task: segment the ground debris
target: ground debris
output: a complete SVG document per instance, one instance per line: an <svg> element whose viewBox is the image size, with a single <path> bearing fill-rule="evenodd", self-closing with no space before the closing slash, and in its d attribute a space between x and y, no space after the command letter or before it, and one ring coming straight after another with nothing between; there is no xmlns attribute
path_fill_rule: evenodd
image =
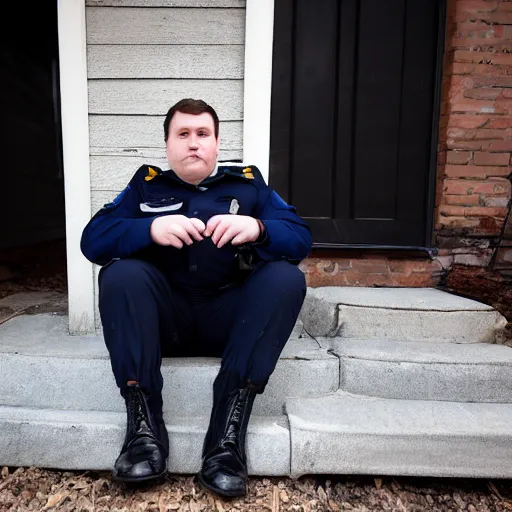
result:
<svg viewBox="0 0 512 512"><path fill-rule="evenodd" d="M123 512L153 511L158 512L230 512L234 511L275 512L371 512L375 511L418 512L426 511L439 512L463 511L472 512L512 512L512 480L466 479L352 476L335 475L298 478L250 478L247 497L224 500L199 486L193 477L169 475L159 483L132 488L113 482L107 472L66 472L33 468L5 468L1 469L0 492L0 512L46 511Z"/></svg>

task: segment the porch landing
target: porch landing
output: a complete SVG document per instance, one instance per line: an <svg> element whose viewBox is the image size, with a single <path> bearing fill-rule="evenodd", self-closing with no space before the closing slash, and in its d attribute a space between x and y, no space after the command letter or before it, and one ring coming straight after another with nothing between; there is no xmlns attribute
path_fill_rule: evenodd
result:
<svg viewBox="0 0 512 512"><path fill-rule="evenodd" d="M283 353L265 393L257 398L248 433L248 458L250 474L298 476L309 473L353 473L512 478L512 348L493 343L506 320L489 306L431 289L389 289L325 288L310 290L299 321ZM20 315L0 325L0 372L4 386L0 399L0 465L17 466L31 465L67 469L110 469L124 439L125 408L116 388L101 334L86 336L69 336L66 316L52 314ZM211 405L211 386L220 362L211 358L180 358L163 360L165 418L170 437L169 470L175 473L194 473L199 469L201 448Z"/></svg>

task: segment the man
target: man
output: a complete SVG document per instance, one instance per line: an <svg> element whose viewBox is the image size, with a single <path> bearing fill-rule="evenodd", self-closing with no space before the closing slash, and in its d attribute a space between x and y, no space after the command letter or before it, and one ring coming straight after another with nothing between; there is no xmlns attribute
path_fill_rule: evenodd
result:
<svg viewBox="0 0 512 512"><path fill-rule="evenodd" d="M99 278L99 306L105 340L116 380L127 406L127 428L125 441L114 468L113 477L119 481L134 482L157 478L166 472L169 442L162 415L162 376L160 370L162 356L221 356L221 367L213 386L214 398L210 421L203 448L203 457L199 480L206 488L225 496L239 496L245 493L247 475L245 437L255 395L263 391L297 319L306 291L304 276L296 265L311 251L311 235L307 224L262 179L256 167L216 164L219 148L219 120L213 108L200 100L184 99L169 109L164 124L166 151L170 171L144 165L137 171L124 191L95 215L84 229L81 245L84 255L91 261L103 266Z"/></svg>

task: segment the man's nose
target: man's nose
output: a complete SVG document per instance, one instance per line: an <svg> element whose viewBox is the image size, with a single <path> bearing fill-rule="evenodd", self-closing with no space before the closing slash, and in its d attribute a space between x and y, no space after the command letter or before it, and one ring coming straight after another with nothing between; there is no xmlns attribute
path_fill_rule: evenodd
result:
<svg viewBox="0 0 512 512"><path fill-rule="evenodd" d="M192 149L197 149L199 146L198 138L196 136L192 135L189 139L189 147Z"/></svg>

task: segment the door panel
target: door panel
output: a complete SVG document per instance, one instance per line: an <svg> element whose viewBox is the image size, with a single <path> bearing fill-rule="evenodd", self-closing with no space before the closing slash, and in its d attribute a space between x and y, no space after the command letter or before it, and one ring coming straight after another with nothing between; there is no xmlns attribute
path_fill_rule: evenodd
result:
<svg viewBox="0 0 512 512"><path fill-rule="evenodd" d="M316 0L283 0L275 4L274 53L272 105L270 181L275 188L309 220L316 244L341 245L355 244L421 246L429 243L428 230L432 213L431 173L435 171L435 149L438 75L444 8L442 0Z"/></svg>

